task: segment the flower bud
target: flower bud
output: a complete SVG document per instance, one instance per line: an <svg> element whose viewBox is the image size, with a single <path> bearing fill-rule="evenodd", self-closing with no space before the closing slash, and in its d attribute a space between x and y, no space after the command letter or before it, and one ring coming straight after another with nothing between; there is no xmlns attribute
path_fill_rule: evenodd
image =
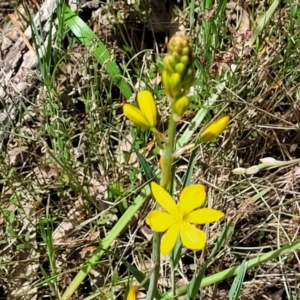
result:
<svg viewBox="0 0 300 300"><path fill-rule="evenodd" d="M178 73L174 73L168 78L169 88L170 86L169 92L171 97L175 97L174 98L180 94L182 89L181 88L181 78L179 74Z"/></svg>
<svg viewBox="0 0 300 300"><path fill-rule="evenodd" d="M175 61L174 57L170 56L166 56L163 61L164 67L167 73L171 74L175 72L176 60Z"/></svg>
<svg viewBox="0 0 300 300"><path fill-rule="evenodd" d="M183 79L182 85L183 89L183 90L188 91L189 91L189 90L192 85L194 81L195 76L195 72L193 66L191 69L191 67L186 70L186 74L184 78Z"/></svg>
<svg viewBox="0 0 300 300"><path fill-rule="evenodd" d="M123 109L124 115L135 124L140 127L144 129L149 129L150 127L150 125L145 117L142 113L141 110L129 104L124 104Z"/></svg>
<svg viewBox="0 0 300 300"><path fill-rule="evenodd" d="M232 173L237 175L241 175L246 173L247 169L240 167L234 169L233 168Z"/></svg>
<svg viewBox="0 0 300 300"><path fill-rule="evenodd" d="M175 71L180 74L181 74L185 71L186 67L187 66L183 63L177 63L175 66Z"/></svg>
<svg viewBox="0 0 300 300"><path fill-rule="evenodd" d="M202 133L200 135L200 142L204 143L209 142L217 138L226 128L229 122L230 118L229 116L224 116L214 121L206 127Z"/></svg>
<svg viewBox="0 0 300 300"><path fill-rule="evenodd" d="M267 157L259 159L260 161L260 162L264 163L268 163L272 164L278 162L277 160L271 157Z"/></svg>
<svg viewBox="0 0 300 300"><path fill-rule="evenodd" d="M170 92L169 77L166 70L165 69L162 73L162 81L166 95L170 96Z"/></svg>
<svg viewBox="0 0 300 300"><path fill-rule="evenodd" d="M185 55L180 58L180 62L186 65L189 65L190 61L190 60L189 56Z"/></svg>
<svg viewBox="0 0 300 300"><path fill-rule="evenodd" d="M189 55L191 51L190 47L186 47L182 49L182 55Z"/></svg>
<svg viewBox="0 0 300 300"><path fill-rule="evenodd" d="M149 91L143 91L139 92L137 97L138 103L140 108L138 108L129 104L124 104L123 109L125 116L135 124L140 127L144 129L148 129L155 128L157 123L157 111L155 101L152 95Z"/></svg>
<svg viewBox="0 0 300 300"><path fill-rule="evenodd" d="M152 127L156 127L157 121L157 113L156 104L154 99L152 95L149 91L145 90L140 92L139 91L137 98L140 109L143 114L147 120L151 128Z"/></svg>
<svg viewBox="0 0 300 300"><path fill-rule="evenodd" d="M255 174L259 172L260 170L259 166L257 165L253 165L255 166L252 166L246 170L246 174L249 175Z"/></svg>
<svg viewBox="0 0 300 300"><path fill-rule="evenodd" d="M183 117L181 116L185 113L189 106L190 102L189 98L186 96L184 96L177 100L176 100L174 108L175 110L175 112L178 116Z"/></svg>

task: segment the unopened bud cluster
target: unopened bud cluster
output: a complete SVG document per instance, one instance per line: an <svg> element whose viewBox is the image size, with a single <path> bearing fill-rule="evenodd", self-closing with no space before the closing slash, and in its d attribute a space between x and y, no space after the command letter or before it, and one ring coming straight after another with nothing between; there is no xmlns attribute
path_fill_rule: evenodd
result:
<svg viewBox="0 0 300 300"><path fill-rule="evenodd" d="M185 95L188 94L189 90L193 83L195 78L195 71L193 65L194 61L194 57L193 53L192 48L186 36L182 35L173 36L168 45L168 54L165 58L163 62L164 66L164 70L162 73L162 81L167 95L176 100Z"/></svg>

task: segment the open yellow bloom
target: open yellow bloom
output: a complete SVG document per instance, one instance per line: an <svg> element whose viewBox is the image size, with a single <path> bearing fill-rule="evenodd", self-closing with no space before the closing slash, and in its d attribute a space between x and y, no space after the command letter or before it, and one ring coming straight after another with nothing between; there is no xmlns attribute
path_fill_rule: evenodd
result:
<svg viewBox="0 0 300 300"><path fill-rule="evenodd" d="M200 135L200 142L204 143L209 142L217 138L226 128L229 122L230 118L229 116L224 116L214 121L208 125Z"/></svg>
<svg viewBox="0 0 300 300"><path fill-rule="evenodd" d="M144 129L148 129L156 127L157 121L157 111L155 101L151 93L150 92L145 90L138 93L137 100L138 100L139 108L136 107L129 104L124 104L123 109L125 116L135 124L140 127Z"/></svg>
<svg viewBox="0 0 300 300"><path fill-rule="evenodd" d="M154 197L159 204L166 212L158 210L153 210L146 219L146 223L150 226L153 231L160 232L165 232L161 241L161 247L160 251L164 256L171 252L175 245L178 236L180 236L182 244L186 247L193 250L199 250L204 248L206 241L205 233L191 224L197 224L201 225L217 221L224 216L224 212L209 208L196 209L204 204L206 196L205 186L200 184L188 186L189 187L184 188L179 198L179 204L176 204L174 200L167 191L156 183L152 182L151 185L152 193Z"/></svg>

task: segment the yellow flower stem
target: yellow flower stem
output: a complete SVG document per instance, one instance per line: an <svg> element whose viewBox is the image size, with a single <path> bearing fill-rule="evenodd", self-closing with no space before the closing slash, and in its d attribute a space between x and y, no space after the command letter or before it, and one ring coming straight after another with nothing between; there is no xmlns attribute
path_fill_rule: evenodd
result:
<svg viewBox="0 0 300 300"><path fill-rule="evenodd" d="M171 179L171 170L174 157L173 156L175 142L176 128L176 122L174 118L174 105L176 99L171 99L171 113L169 121L168 134L168 141L166 144L164 160L164 165L162 170L162 174L160 182L160 185L166 189L168 186ZM159 276L160 264L160 237L161 237L160 233L155 232L153 233L152 252L152 258L155 265L154 270L150 279L150 282L147 294L146 300L153 300L155 291L157 289L157 285Z"/></svg>

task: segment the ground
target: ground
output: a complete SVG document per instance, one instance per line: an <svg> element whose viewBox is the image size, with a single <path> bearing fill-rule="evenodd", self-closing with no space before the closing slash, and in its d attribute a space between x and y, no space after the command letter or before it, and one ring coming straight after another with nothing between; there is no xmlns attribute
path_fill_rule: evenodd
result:
<svg viewBox="0 0 300 300"><path fill-rule="evenodd" d="M187 180L207 186L207 205L223 211L226 217L220 222L204 227L208 241L206 250L194 252L183 248L180 263L175 273L176 288L182 287L192 280L193 273L207 262L206 277L279 249L283 252L248 268L241 280L239 299L298 299L300 265L298 248L294 252L284 247L299 241L300 218L299 213L300 142L299 41L300 24L299 3L291 1L219 1L215 4L196 0L153 2L106 1L73 1L69 6L83 21L79 27L70 22L62 1L27 0L0 2L1 47L0 58L0 233L0 299L59 299L81 267L111 232L136 200L141 206L120 231L70 299L123 299L134 272L127 264L147 275L151 274L151 231L143 222L153 206L152 198L143 192L152 176L159 173L159 157L156 142L151 133L140 130L123 117L123 103L134 103L137 91L147 88L154 94L158 107L161 133L166 131L169 114L169 101L164 93L160 78L168 39L179 30L189 36L195 55L196 80L190 93L191 105L177 125L177 141L190 135L189 142L195 142L203 127L218 116L229 115L231 120L228 127L218 139L185 152L175 159L174 190L175 199ZM196 299L238 299L229 294L234 278L225 276L201 288ZM171 281L167 258L163 257L159 285L163 292L170 292ZM218 252L210 257L217 240L227 228L227 234ZM88 27L97 35L85 40L82 35L88 34ZM193 124L199 119L199 112L205 113L200 127ZM146 291L140 288L139 298L144 298Z"/></svg>

